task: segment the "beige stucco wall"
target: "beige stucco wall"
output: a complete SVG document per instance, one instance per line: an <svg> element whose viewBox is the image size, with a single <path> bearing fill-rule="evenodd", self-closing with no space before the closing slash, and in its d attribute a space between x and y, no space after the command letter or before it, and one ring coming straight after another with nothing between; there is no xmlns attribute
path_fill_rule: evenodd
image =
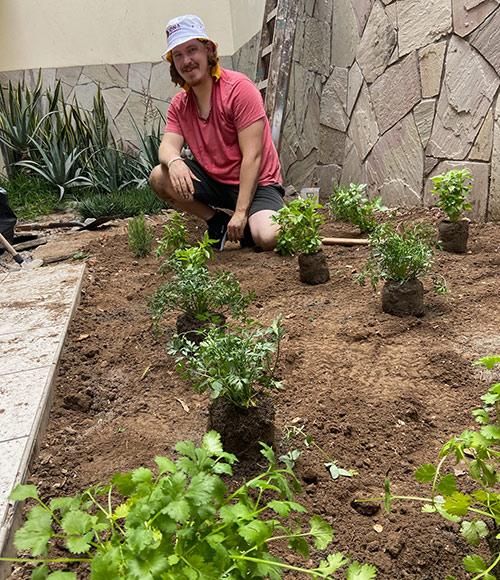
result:
<svg viewBox="0 0 500 580"><path fill-rule="evenodd" d="M261 27L265 8L265 0L230 0L232 21L233 39L233 53L250 40Z"/></svg>
<svg viewBox="0 0 500 580"><path fill-rule="evenodd" d="M0 0L0 71L40 68L48 68L111 63L156 62L164 49L164 26L169 19L183 13L196 13L204 20L210 35L218 42L220 55L230 55L260 29L263 10L263 0L185 0L182 4L160 0L84 0Z"/></svg>

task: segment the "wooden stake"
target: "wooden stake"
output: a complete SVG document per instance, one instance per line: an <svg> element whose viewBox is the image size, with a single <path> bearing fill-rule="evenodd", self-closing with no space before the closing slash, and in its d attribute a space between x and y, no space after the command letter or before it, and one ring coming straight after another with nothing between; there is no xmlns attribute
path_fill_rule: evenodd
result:
<svg viewBox="0 0 500 580"><path fill-rule="evenodd" d="M357 238L322 238L322 245L343 245L347 246L360 245L369 245L369 239Z"/></svg>

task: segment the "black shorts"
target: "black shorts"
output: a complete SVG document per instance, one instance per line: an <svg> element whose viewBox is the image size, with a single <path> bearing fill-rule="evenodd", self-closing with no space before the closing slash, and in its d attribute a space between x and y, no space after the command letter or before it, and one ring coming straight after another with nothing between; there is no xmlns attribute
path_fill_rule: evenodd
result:
<svg viewBox="0 0 500 580"><path fill-rule="evenodd" d="M212 207L233 210L235 209L239 191L239 185L233 185L221 183L211 178L197 162L197 160L183 159L193 173L200 181L193 180L195 190L194 197L197 200ZM264 186L258 186L255 193L249 212L249 216L263 210L279 211L284 205L283 199L284 193L284 188L279 184L271 184Z"/></svg>

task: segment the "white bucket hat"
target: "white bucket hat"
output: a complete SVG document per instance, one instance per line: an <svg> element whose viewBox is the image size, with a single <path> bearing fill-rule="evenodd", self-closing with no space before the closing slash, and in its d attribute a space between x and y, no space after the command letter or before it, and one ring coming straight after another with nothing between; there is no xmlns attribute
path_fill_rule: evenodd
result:
<svg viewBox="0 0 500 580"><path fill-rule="evenodd" d="M195 15L188 14L171 19L167 24L166 29L167 44L166 51L161 58L168 59L170 52L176 47L190 40L197 39L204 39L211 40L206 31L205 26L201 19Z"/></svg>

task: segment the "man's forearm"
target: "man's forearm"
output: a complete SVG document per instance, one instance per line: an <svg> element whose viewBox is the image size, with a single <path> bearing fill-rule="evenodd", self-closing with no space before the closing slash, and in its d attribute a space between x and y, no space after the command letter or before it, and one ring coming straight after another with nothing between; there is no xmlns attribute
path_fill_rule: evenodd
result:
<svg viewBox="0 0 500 580"><path fill-rule="evenodd" d="M235 209L235 213L241 213L247 215L251 206L257 185L261 163L261 156L252 156L250 159L243 158L240 170L240 182L239 193Z"/></svg>
<svg viewBox="0 0 500 580"><path fill-rule="evenodd" d="M165 165L163 166L168 166L169 162L177 157L180 157L181 150L173 145L169 143L161 143L159 150L159 158L160 164Z"/></svg>

